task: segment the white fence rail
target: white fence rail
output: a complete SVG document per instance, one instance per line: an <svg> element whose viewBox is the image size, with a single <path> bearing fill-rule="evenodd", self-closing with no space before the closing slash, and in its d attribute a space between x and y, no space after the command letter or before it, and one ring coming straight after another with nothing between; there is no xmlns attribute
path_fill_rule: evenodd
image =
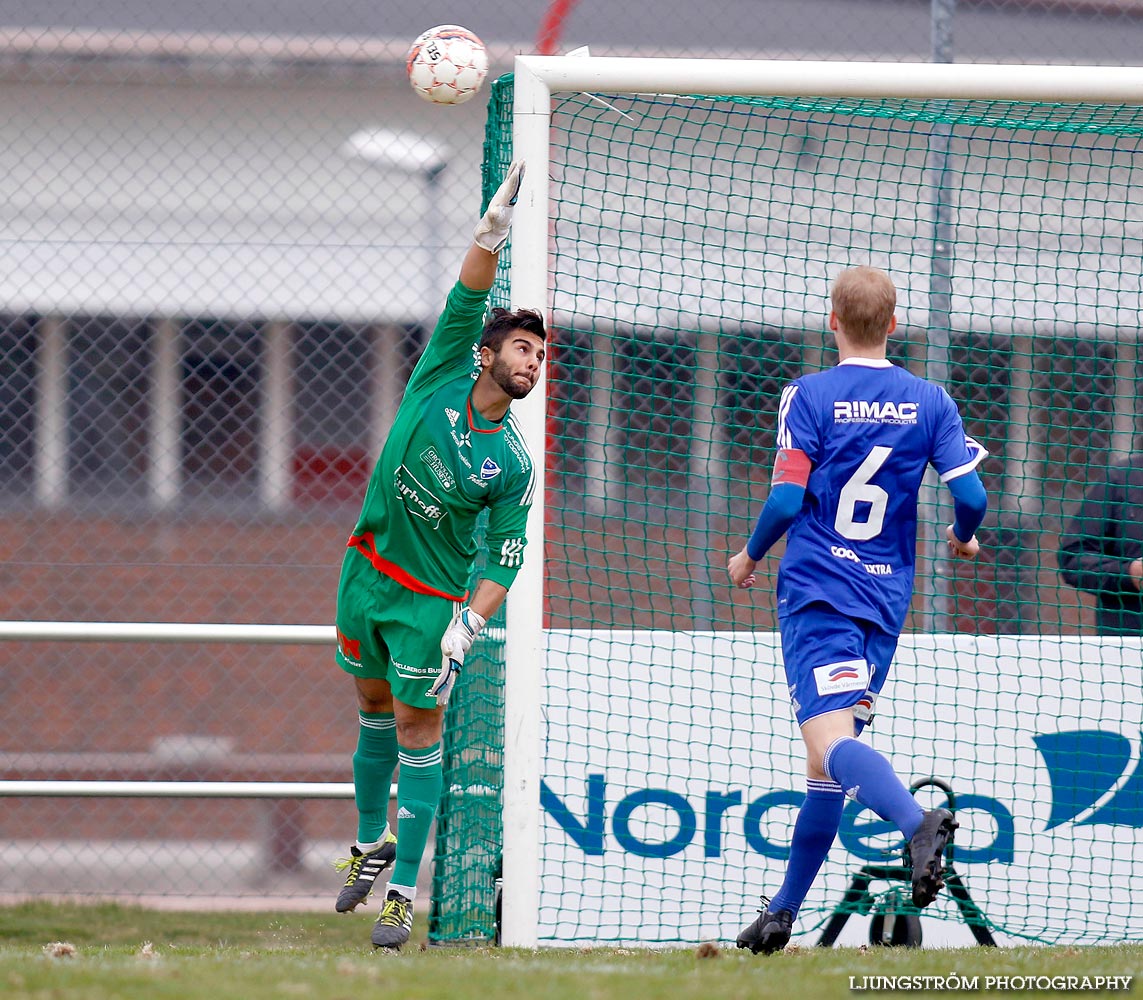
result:
<svg viewBox="0 0 1143 1000"><path fill-rule="evenodd" d="M335 645L336 631L334 625L285 625L239 624L93 622L12 621L0 621L0 641L117 642L212 643L309 645Z"/></svg>
<svg viewBox="0 0 1143 1000"><path fill-rule="evenodd" d="M224 643L247 644L334 645L337 633L333 625L289 625L24 621L0 621L0 641L112 642L125 643ZM288 782L57 780L0 780L0 797L215 798L266 799L353 799L354 790L352 782ZM395 784L390 796L396 798Z"/></svg>
<svg viewBox="0 0 1143 1000"><path fill-rule="evenodd" d="M36 797L181 798L304 799L352 799L354 794L353 782L283 782L171 781L10 780L0 782L0 796ZM395 798L395 785L391 792Z"/></svg>

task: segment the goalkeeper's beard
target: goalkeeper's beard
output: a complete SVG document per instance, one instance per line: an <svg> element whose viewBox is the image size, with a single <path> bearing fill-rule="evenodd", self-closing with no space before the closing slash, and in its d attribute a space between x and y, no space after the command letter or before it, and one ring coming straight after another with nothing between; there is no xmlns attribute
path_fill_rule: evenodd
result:
<svg viewBox="0 0 1143 1000"><path fill-rule="evenodd" d="M493 360L489 373L494 382L512 399L522 399L529 394L535 383L530 382L524 387L520 380L528 378L522 373L515 373L507 362L498 357Z"/></svg>

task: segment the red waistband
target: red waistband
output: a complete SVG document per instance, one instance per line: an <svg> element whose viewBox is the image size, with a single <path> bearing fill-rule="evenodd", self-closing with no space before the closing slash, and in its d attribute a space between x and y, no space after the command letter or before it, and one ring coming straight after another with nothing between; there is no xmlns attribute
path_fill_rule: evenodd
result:
<svg viewBox="0 0 1143 1000"><path fill-rule="evenodd" d="M468 590L460 595L445 592L419 580L394 563L379 554L376 548L373 532L367 532L362 535L351 535L347 543L347 547L353 548L367 558L375 569L389 577L408 589L417 593L444 598L456 602L464 602L468 596Z"/></svg>

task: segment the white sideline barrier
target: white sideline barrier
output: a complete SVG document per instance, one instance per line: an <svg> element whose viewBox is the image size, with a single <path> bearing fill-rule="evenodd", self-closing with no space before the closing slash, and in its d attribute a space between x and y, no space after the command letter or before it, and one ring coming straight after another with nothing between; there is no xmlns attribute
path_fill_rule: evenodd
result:
<svg viewBox="0 0 1143 1000"><path fill-rule="evenodd" d="M781 882L796 809L805 791L802 744L791 711L776 633L552 630L546 633L538 942L553 945L728 940L752 919L761 893L772 894ZM1133 890L1143 866L1143 649L1139 638L904 634L866 742L887 755L905 782L932 776L949 782L959 800L956 870L980 908L1012 936L1083 944L1143 938L1143 898ZM853 872L865 864L893 864L883 853L900 835L876 832L876 817L852 804L796 930L804 931L840 901ZM973 944L966 927L945 892L922 919L926 944ZM853 916L838 943L860 944L868 930L869 918ZM816 943L818 930L797 940Z"/></svg>

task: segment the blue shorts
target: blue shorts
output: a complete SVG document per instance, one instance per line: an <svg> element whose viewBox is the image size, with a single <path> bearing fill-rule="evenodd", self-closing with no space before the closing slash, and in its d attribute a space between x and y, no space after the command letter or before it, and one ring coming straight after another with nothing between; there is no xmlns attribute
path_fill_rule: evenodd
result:
<svg viewBox="0 0 1143 1000"><path fill-rule="evenodd" d="M799 725L825 713L851 708L854 712L855 732L859 734L873 717L876 700L887 679L890 666L899 638L870 622L852 618L823 603L813 603L779 620L785 671L795 715Z"/></svg>

